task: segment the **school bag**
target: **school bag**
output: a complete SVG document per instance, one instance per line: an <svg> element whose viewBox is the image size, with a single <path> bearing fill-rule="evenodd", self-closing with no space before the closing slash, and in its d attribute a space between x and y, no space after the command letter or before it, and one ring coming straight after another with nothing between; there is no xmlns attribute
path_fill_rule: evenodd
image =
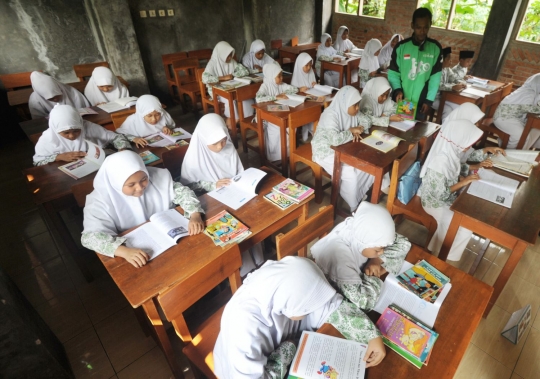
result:
<svg viewBox="0 0 540 379"><path fill-rule="evenodd" d="M403 204L407 204L413 198L417 192L423 180L420 178L421 166L419 161L414 162L401 177L398 184L398 188L397 197Z"/></svg>

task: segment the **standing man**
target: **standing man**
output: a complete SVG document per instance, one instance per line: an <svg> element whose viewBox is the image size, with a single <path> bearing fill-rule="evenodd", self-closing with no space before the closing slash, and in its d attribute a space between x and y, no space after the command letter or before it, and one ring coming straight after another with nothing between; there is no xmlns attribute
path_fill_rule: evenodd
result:
<svg viewBox="0 0 540 379"><path fill-rule="evenodd" d="M412 36L399 42L394 49L388 72L388 79L393 90L393 97L397 103L404 99L412 101L417 104L416 120L424 120L436 97L441 77L442 63L442 48L438 41L427 37L432 23L432 13L426 8L417 8L413 14L411 26L414 32Z"/></svg>

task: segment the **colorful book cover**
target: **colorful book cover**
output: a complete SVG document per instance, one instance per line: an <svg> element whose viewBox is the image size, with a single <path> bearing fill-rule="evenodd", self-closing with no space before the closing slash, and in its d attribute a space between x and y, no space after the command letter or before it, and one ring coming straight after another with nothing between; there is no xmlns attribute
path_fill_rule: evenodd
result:
<svg viewBox="0 0 540 379"><path fill-rule="evenodd" d="M276 112L289 111L290 109L288 105L274 104L271 104L267 105L267 111Z"/></svg>
<svg viewBox="0 0 540 379"><path fill-rule="evenodd" d="M286 209L291 206L295 204L293 201L278 193L272 192L271 192L263 196L265 199L269 200L269 201L277 206L282 209Z"/></svg>
<svg viewBox="0 0 540 379"><path fill-rule="evenodd" d="M449 283L450 279L434 267L424 260L422 260L410 269L397 276L398 281L405 287L417 295L421 298L431 302L434 302L438 294L445 284Z"/></svg>
<svg viewBox="0 0 540 379"><path fill-rule="evenodd" d="M396 114L400 116L405 119L411 120L415 120L415 117L417 109L417 104L411 101L407 100L403 100L399 102L398 103Z"/></svg>
<svg viewBox="0 0 540 379"><path fill-rule="evenodd" d="M159 160L160 158L156 155L154 154L150 151L146 151L139 153L139 154L143 161L145 165L147 165L154 162Z"/></svg>
<svg viewBox="0 0 540 379"><path fill-rule="evenodd" d="M248 232L249 228L226 211L223 211L206 221L206 227L205 232L214 239L215 238L219 239L223 243L228 243L242 236L242 234Z"/></svg>
<svg viewBox="0 0 540 379"><path fill-rule="evenodd" d="M298 203L302 201L311 195L314 191L313 189L295 181L291 179L286 179L286 180L277 185L273 187L273 191L282 195L296 203Z"/></svg>

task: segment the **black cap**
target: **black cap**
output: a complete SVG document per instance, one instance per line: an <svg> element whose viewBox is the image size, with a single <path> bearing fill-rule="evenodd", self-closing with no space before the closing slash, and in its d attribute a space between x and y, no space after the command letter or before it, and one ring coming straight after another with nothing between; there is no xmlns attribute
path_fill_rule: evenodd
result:
<svg viewBox="0 0 540 379"><path fill-rule="evenodd" d="M474 51L461 51L460 50L459 59L463 59L472 58L474 57Z"/></svg>
<svg viewBox="0 0 540 379"><path fill-rule="evenodd" d="M444 59L445 58L449 55L450 55L452 51L451 47L446 47L442 49L442 54Z"/></svg>

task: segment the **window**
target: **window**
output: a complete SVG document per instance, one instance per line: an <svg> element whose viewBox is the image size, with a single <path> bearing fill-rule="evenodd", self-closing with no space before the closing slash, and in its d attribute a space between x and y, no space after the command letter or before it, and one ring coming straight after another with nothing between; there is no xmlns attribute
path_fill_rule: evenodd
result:
<svg viewBox="0 0 540 379"><path fill-rule="evenodd" d="M384 18L387 0L338 0L337 5L337 12L344 13L365 16L380 18Z"/></svg>
<svg viewBox="0 0 540 379"><path fill-rule="evenodd" d="M517 39L521 41L532 42L540 43L540 0L530 0L523 20L518 34Z"/></svg>
<svg viewBox="0 0 540 379"><path fill-rule="evenodd" d="M433 26L448 29L474 33L483 34L487 23L493 0L420 0L418 6L428 8L433 14Z"/></svg>

